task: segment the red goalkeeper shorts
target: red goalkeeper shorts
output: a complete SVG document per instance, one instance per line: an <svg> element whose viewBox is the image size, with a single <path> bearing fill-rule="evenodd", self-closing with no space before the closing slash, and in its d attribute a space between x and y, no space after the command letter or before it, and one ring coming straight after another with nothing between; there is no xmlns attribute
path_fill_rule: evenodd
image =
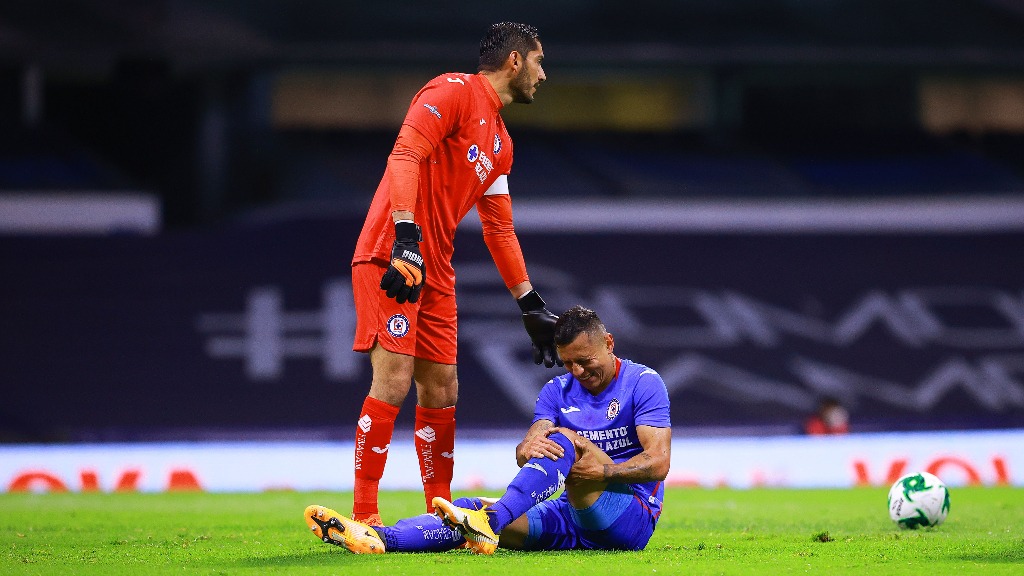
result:
<svg viewBox="0 0 1024 576"><path fill-rule="evenodd" d="M432 289L428 278L417 302L398 304L394 298L388 298L379 285L387 266L376 262L356 263L352 268L352 283L356 314L356 327L353 348L356 352L369 352L377 342L386 350L444 364L456 365L457 347L457 309L455 296L440 293Z"/></svg>

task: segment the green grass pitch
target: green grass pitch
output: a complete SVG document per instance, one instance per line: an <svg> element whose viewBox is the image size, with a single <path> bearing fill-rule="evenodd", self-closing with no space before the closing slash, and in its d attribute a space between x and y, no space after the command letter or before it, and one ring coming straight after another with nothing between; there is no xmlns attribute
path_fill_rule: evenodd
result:
<svg viewBox="0 0 1024 576"><path fill-rule="evenodd" d="M480 557L461 550L440 554L391 554L361 557L320 542L308 532L301 515L305 506L317 502L346 512L351 504L351 493L276 493L253 494L166 493L162 494L0 494L0 574L134 574L287 574L327 576L332 574L443 575L527 574L578 575L829 574L957 574L1024 574L1024 488L953 488L951 512L944 526L916 531L899 530L887 517L886 489L812 490L669 489L662 518L648 549L638 552L585 552L525 553L500 550L494 557ZM383 493L381 510L386 522L422 511L423 501L420 492Z"/></svg>

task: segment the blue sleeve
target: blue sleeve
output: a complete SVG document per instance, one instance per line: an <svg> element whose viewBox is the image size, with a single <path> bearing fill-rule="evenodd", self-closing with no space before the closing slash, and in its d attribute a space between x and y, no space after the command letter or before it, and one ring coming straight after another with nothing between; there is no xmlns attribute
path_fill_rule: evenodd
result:
<svg viewBox="0 0 1024 576"><path fill-rule="evenodd" d="M634 402L635 424L663 428L671 428L669 396L668 398L667 388L659 374L648 368L638 376L637 384L634 389Z"/></svg>
<svg viewBox="0 0 1024 576"><path fill-rule="evenodd" d="M549 420L558 425L559 407L558 395L559 385L553 378L542 387L535 405L534 417L532 423L542 420Z"/></svg>

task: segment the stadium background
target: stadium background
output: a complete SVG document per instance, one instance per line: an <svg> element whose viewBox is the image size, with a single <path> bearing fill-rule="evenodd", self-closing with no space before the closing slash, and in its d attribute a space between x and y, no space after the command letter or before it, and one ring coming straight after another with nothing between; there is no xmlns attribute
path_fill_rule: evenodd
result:
<svg viewBox="0 0 1024 576"><path fill-rule="evenodd" d="M167 0L155 2L68 0L0 6L0 437L9 456L0 480L7 489L28 470L54 470L55 450L167 448L169 442L232 442L236 449L301 441L344 450L369 378L368 362L350 351L352 313L347 267L355 237L410 97L423 82L442 71L473 71L478 40L489 22L508 19L533 23L541 30L549 79L531 106L512 106L505 113L517 149L511 182L519 231L532 276L554 309L581 303L597 308L616 335L620 354L658 368L671 388L675 436L693 444L737 439L741 456L782 441L781 461L802 453L801 424L822 396L837 396L850 411L854 441L841 454L861 454L891 434L933 432L921 463L967 461L991 483L1024 481L1012 474L1024 410L1024 7L1010 0L639 2L526 1L504 8L454 2L373 3ZM532 365L518 318L469 216L457 244L460 299L460 439L503 442L526 427L535 392L552 373ZM108 482L139 462L74 455L63 477L106 465ZM980 453L951 451L971 430L993 430ZM398 440L411 434L411 399L399 419ZM834 475L857 483L855 462Z"/></svg>

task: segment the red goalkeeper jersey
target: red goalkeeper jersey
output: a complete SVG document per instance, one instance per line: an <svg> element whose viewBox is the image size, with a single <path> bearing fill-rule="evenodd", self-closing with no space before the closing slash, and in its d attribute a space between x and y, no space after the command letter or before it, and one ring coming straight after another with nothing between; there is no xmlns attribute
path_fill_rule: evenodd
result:
<svg viewBox="0 0 1024 576"><path fill-rule="evenodd" d="M420 163L419 184L414 211L416 222L421 226L423 238L420 248L425 260L427 285L443 293L454 294L455 274L451 262L455 232L458 224L472 208L486 196L508 195L507 177L513 161L513 145L499 113L502 106L498 96L486 78L476 74L448 73L432 79L415 95L403 124L414 128L431 143L432 150L426 160ZM386 170L373 198L356 246L352 264L373 260L389 262L395 234L391 214L390 173ZM480 207L479 212L486 228L512 230L511 210ZM522 278L505 278L509 286L527 279L524 273Z"/></svg>

